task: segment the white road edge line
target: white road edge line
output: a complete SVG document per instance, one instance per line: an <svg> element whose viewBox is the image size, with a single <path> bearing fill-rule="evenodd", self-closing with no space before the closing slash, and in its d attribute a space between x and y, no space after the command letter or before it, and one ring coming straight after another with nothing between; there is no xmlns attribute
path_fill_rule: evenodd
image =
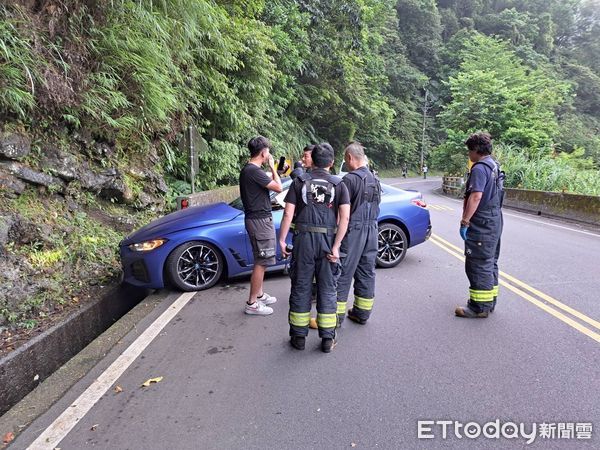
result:
<svg viewBox="0 0 600 450"><path fill-rule="evenodd" d="M103 372L48 428L29 446L27 450L52 449L57 447L60 442L90 410L123 373L172 319L193 297L197 292L189 292L181 295Z"/></svg>
<svg viewBox="0 0 600 450"><path fill-rule="evenodd" d="M507 213L505 209L503 211L503 215L517 218L523 220L541 224L553 227L567 230L600 238L600 234L581 230L559 225L540 220L533 219L525 217L522 215L517 214ZM443 196L439 194L434 194L435 196L443 198L451 201L456 202L462 203L461 200L454 199Z"/></svg>
<svg viewBox="0 0 600 450"><path fill-rule="evenodd" d="M515 217L519 219L542 224L553 227L567 230L600 238L600 234L589 232L568 227L554 224L544 221L527 218L519 215L503 212L504 215Z"/></svg>

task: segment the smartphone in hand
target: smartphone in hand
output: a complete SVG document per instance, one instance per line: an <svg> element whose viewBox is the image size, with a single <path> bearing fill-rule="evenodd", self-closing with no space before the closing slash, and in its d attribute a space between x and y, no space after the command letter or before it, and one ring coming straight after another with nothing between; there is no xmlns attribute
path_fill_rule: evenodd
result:
<svg viewBox="0 0 600 450"><path fill-rule="evenodd" d="M283 171L285 168L286 159L285 156L281 156L278 163L277 170L279 171Z"/></svg>

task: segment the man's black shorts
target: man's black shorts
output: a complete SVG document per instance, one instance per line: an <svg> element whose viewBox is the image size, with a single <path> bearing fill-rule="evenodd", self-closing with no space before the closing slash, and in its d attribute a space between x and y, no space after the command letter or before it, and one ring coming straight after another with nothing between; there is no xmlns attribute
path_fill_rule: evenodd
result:
<svg viewBox="0 0 600 450"><path fill-rule="evenodd" d="M263 266L275 265L276 261L276 241L275 230L272 217L267 218L249 219L245 218L245 225L252 248L254 259L254 263Z"/></svg>

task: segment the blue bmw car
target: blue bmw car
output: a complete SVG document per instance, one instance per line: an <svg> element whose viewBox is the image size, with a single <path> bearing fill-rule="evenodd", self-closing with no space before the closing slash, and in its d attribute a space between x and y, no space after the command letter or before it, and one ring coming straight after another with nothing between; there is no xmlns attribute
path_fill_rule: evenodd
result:
<svg viewBox="0 0 600 450"><path fill-rule="evenodd" d="M196 291L210 288L225 276L230 278L251 273L253 265L252 249L244 225L244 214L241 199L237 198L234 202L192 207L174 212L154 221L128 236L120 244L120 252L125 282L137 286L155 289L170 285L183 291ZM420 192L399 189L382 183L382 199L379 218L379 243L377 266L387 268L397 266L404 258L408 249L427 240L431 233L430 215ZM284 189L280 194L271 193L274 223L278 234L284 207L283 200L291 183L290 179L283 181ZM278 247L277 264L269 268L269 271L283 270L287 261L282 258Z"/></svg>

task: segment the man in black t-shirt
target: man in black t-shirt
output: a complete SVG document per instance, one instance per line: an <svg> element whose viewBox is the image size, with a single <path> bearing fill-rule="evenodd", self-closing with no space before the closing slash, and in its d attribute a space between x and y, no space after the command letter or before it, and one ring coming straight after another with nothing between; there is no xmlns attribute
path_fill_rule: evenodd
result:
<svg viewBox="0 0 600 450"><path fill-rule="evenodd" d="M298 161L294 164L294 168L290 174L290 178L293 180L304 173L305 173L305 171L302 165L302 162Z"/></svg>
<svg viewBox="0 0 600 450"><path fill-rule="evenodd" d="M291 178L294 179L304 173L311 171L313 166L311 154L316 145L307 145L303 150L303 154L300 162L295 162L294 169L290 175Z"/></svg>
<svg viewBox="0 0 600 450"><path fill-rule="evenodd" d="M309 172L308 171L312 170L313 166L312 156L312 152L316 146L317 145L308 145L303 149L302 162L303 166L305 170L305 171Z"/></svg>
<svg viewBox="0 0 600 450"><path fill-rule="evenodd" d="M239 179L240 192L245 214L245 226L253 250L254 262L251 278L251 284L249 297L245 307L245 313L253 315L267 315L272 314L273 310L269 305L276 302L276 298L269 295L263 291L263 283L265 270L267 266L275 264L276 242L275 232L271 210L271 204L269 191L282 192L282 186L280 178L276 170L273 157L270 153L270 142L265 137L259 136L249 140L250 160L241 171ZM267 175L260 167L267 162L271 172L271 176Z"/></svg>

